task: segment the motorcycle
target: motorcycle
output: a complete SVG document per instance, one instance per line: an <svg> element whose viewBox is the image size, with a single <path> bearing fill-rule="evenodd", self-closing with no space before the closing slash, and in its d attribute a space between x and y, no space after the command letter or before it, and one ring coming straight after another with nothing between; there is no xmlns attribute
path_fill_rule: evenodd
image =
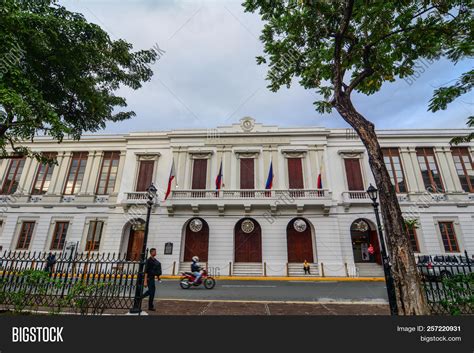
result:
<svg viewBox="0 0 474 353"><path fill-rule="evenodd" d="M182 289L188 289L193 286L197 287L198 286L202 284L203 284L206 289L213 289L216 283L215 279L211 276L209 276L206 270L202 270L202 274L198 281L196 283L194 273L190 272L182 272L181 275L180 281L180 285Z"/></svg>

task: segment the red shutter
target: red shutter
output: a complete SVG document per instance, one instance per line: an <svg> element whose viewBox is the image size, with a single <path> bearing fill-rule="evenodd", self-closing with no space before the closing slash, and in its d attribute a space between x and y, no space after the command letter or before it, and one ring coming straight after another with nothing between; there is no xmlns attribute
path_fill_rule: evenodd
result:
<svg viewBox="0 0 474 353"><path fill-rule="evenodd" d="M301 158L288 158L288 166L289 184L289 188L292 189L304 189L303 175L302 168L302 163Z"/></svg>
<svg viewBox="0 0 474 353"><path fill-rule="evenodd" d="M193 172L192 189L206 189L207 164L207 159L195 159L193 165Z"/></svg>
<svg viewBox="0 0 474 353"><path fill-rule="evenodd" d="M240 188L243 189L253 189L255 188L254 179L254 159L252 158L241 158L240 161Z"/></svg>
<svg viewBox="0 0 474 353"><path fill-rule="evenodd" d="M344 159L347 179L348 185L348 189L351 191L359 191L364 190L364 186L361 171L359 159Z"/></svg>
<svg viewBox="0 0 474 353"><path fill-rule="evenodd" d="M137 182L136 191L146 191L151 184L153 179L153 177L154 161L140 161L140 164L138 177Z"/></svg>

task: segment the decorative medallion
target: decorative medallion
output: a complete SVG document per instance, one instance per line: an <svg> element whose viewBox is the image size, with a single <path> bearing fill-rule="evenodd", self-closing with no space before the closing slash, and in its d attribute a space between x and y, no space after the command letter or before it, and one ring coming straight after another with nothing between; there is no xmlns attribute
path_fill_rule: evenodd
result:
<svg viewBox="0 0 474 353"><path fill-rule="evenodd" d="M255 120L253 118L249 117L245 117L240 120L240 125L243 131L245 132L249 132L253 130L255 124Z"/></svg>
<svg viewBox="0 0 474 353"><path fill-rule="evenodd" d="M133 220L131 221L132 225L132 229L135 231L144 231L145 229L145 223L140 222L140 221Z"/></svg>
<svg viewBox="0 0 474 353"><path fill-rule="evenodd" d="M246 219L248 220L244 220L241 225L241 228L243 232L248 234L249 233L253 232L253 231L255 227L254 223L252 220Z"/></svg>
<svg viewBox="0 0 474 353"><path fill-rule="evenodd" d="M360 220L353 223L353 230L361 232L366 232L369 228L368 224L364 220Z"/></svg>
<svg viewBox="0 0 474 353"><path fill-rule="evenodd" d="M303 232L307 229L307 225L305 221L301 219L298 219L294 221L293 224L294 229L299 232Z"/></svg>
<svg viewBox="0 0 474 353"><path fill-rule="evenodd" d="M195 218L190 222L189 226L192 232L198 232L202 230L203 224L201 220L197 218Z"/></svg>

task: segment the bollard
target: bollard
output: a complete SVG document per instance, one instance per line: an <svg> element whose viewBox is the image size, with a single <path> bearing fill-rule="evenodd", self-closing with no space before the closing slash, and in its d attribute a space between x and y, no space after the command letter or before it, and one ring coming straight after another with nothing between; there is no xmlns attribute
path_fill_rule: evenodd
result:
<svg viewBox="0 0 474 353"><path fill-rule="evenodd" d="M325 277L324 268L324 266L322 262L321 265L321 276L324 277Z"/></svg>
<svg viewBox="0 0 474 353"><path fill-rule="evenodd" d="M174 276L175 275L175 271L176 261L173 262L172 275Z"/></svg>

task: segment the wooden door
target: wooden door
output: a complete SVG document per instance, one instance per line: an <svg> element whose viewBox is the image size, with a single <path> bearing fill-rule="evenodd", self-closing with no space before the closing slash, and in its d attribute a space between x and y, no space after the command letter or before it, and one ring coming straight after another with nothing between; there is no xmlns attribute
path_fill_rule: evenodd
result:
<svg viewBox="0 0 474 353"><path fill-rule="evenodd" d="M375 262L380 265L382 265L382 260L379 242L378 236L376 230L370 230L370 244L372 244L374 251Z"/></svg>
<svg viewBox="0 0 474 353"><path fill-rule="evenodd" d="M353 159L347 158L344 159L348 188L349 191L360 191L364 190L364 186L363 181L359 159Z"/></svg>
<svg viewBox="0 0 474 353"><path fill-rule="evenodd" d="M192 261L192 256L198 256L201 262L208 262L209 234L209 229L207 224L203 220L203 226L201 230L197 232L193 232L189 227L189 222L186 228L185 241L185 245L184 256L183 261Z"/></svg>
<svg viewBox="0 0 474 353"><path fill-rule="evenodd" d="M253 189L255 188L254 177L254 159L252 158L241 158L240 161L240 189Z"/></svg>
<svg viewBox="0 0 474 353"><path fill-rule="evenodd" d="M206 189L207 166L207 159L195 159L193 163L192 189Z"/></svg>
<svg viewBox="0 0 474 353"><path fill-rule="evenodd" d="M250 233L246 233L242 231L241 226L241 222L239 222L236 227L235 232L235 239L234 243L235 249L235 262L262 262L262 250L261 231L260 227L258 223L254 222L255 226L254 230Z"/></svg>
<svg viewBox="0 0 474 353"><path fill-rule="evenodd" d="M310 263L314 262L313 255L313 248L311 230L308 224L305 231L301 232L296 231L293 226L293 221L287 226L287 239L288 261L290 263L303 263L305 259Z"/></svg>
<svg viewBox="0 0 474 353"><path fill-rule="evenodd" d="M140 192L147 191L153 180L154 161L146 160L142 160L144 161L140 161L138 177L137 180L136 191Z"/></svg>
<svg viewBox="0 0 474 353"><path fill-rule="evenodd" d="M143 246L144 238L144 230L135 230L131 229L129 239L127 251L127 260L136 261L140 259L141 254Z"/></svg>
<svg viewBox="0 0 474 353"><path fill-rule="evenodd" d="M289 184L289 188L292 189L304 189L303 173L302 168L302 162L301 158L288 158L288 168Z"/></svg>

